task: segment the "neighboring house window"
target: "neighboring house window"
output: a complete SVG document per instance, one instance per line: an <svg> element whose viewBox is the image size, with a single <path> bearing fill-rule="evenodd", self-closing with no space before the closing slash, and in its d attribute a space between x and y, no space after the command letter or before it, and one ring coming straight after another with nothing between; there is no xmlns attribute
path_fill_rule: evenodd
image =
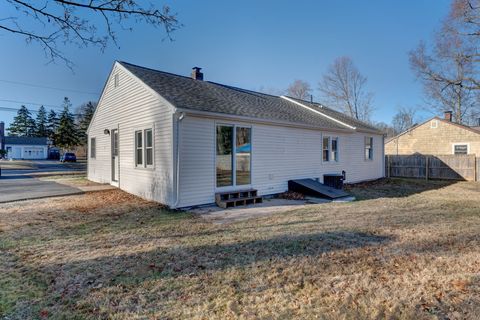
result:
<svg viewBox="0 0 480 320"><path fill-rule="evenodd" d="M135 134L135 163L137 167L139 166L143 166L143 136L142 131L136 131Z"/></svg>
<svg viewBox="0 0 480 320"><path fill-rule="evenodd" d="M437 128L438 126L438 120L432 120L430 124L431 128Z"/></svg>
<svg viewBox="0 0 480 320"><path fill-rule="evenodd" d="M145 131L145 152L146 166L153 166L153 134L152 129L148 129L146 130Z"/></svg>
<svg viewBox="0 0 480 320"><path fill-rule="evenodd" d="M331 148L332 160L335 161L339 161L338 154L338 137L335 137L331 139Z"/></svg>
<svg viewBox="0 0 480 320"><path fill-rule="evenodd" d="M148 129L140 130L135 131L135 161L136 167L153 167L154 163L154 144L153 129L149 128Z"/></svg>
<svg viewBox="0 0 480 320"><path fill-rule="evenodd" d="M368 160L372 160L373 158L373 137L365 137L365 159Z"/></svg>
<svg viewBox="0 0 480 320"><path fill-rule="evenodd" d="M119 76L120 75L116 74L114 76L114 86L116 89L119 85Z"/></svg>
<svg viewBox="0 0 480 320"><path fill-rule="evenodd" d="M90 141L90 158L96 158L96 138L91 138Z"/></svg>
<svg viewBox="0 0 480 320"><path fill-rule="evenodd" d="M323 141L322 146L323 144L322 151L323 149L322 158L325 163L326 162L330 161L330 137L323 137Z"/></svg>
<svg viewBox="0 0 480 320"><path fill-rule="evenodd" d="M468 144L454 144L453 148L455 149L453 150L455 155L464 155L468 154Z"/></svg>

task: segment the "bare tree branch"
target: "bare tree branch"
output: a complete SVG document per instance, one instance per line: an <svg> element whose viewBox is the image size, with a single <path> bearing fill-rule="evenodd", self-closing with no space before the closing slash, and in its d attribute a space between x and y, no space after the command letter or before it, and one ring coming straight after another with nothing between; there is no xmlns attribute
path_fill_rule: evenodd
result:
<svg viewBox="0 0 480 320"><path fill-rule="evenodd" d="M478 37L469 35L476 33L472 28L480 31L480 16L476 5L466 0L454 0L449 16L443 21L442 26L435 35L433 42L429 51L423 41L416 49L410 52L410 64L417 77L422 82L425 96L430 107L438 112L449 110L453 111L453 119L458 123L468 122L465 116L478 107L480 85L478 60Z"/></svg>
<svg viewBox="0 0 480 320"><path fill-rule="evenodd" d="M373 108L373 94L366 91L367 78L362 75L358 70L351 59L347 57L340 57L329 67L328 71L323 77L319 84L319 89L322 94L325 101L348 115L360 120L369 121Z"/></svg>
<svg viewBox="0 0 480 320"><path fill-rule="evenodd" d="M100 0L78 1L50 0L37 1L29 0L5 0L17 11L19 15L0 19L0 31L11 33L24 37L29 42L36 42L40 44L50 62L60 60L66 63L69 68L73 68L73 62L62 53L61 46L74 45L81 49L90 46L96 46L103 52L111 40L118 47L116 28L132 30L126 23L131 20L134 24L143 23L156 27L163 27L167 38L173 40L172 33L180 27L176 14L171 13L170 7L166 6L160 8L152 3L146 6L135 0ZM98 15L104 22L104 29L98 29L95 19Z"/></svg>
<svg viewBox="0 0 480 320"><path fill-rule="evenodd" d="M291 97L300 99L305 100L310 99L312 91L309 83L306 82L301 80L295 80L287 89L287 95L291 96Z"/></svg>

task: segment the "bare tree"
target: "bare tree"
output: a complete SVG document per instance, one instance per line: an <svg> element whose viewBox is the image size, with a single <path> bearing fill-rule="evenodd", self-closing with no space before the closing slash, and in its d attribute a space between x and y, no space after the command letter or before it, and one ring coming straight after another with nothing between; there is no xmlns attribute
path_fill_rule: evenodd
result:
<svg viewBox="0 0 480 320"><path fill-rule="evenodd" d="M305 100L310 99L312 92L310 84L304 81L300 80L295 80L287 89L287 95L288 95L294 98Z"/></svg>
<svg viewBox="0 0 480 320"><path fill-rule="evenodd" d="M46 0L41 1L31 0L6 0L7 5L11 6L17 14L6 18L0 18L0 31L24 37L27 43L36 42L42 47L49 62L60 60L65 62L70 69L73 65L71 60L65 56L59 46L73 44L80 48L90 46L97 46L103 51L111 41L118 46L116 28L132 30L132 25L139 23L145 23L157 27L163 27L167 37L171 39L171 33L180 27L176 14L172 14L169 6L160 7L150 2L131 0L92 0L88 1ZM103 25L95 21L97 17L103 20ZM129 26L126 20L130 20L134 23Z"/></svg>
<svg viewBox="0 0 480 320"><path fill-rule="evenodd" d="M410 52L410 64L417 77L423 84L425 97L431 108L438 112L449 110L453 111L453 118L455 122L464 123L468 114L478 107L478 96L480 92L479 67L480 57L478 53L478 46L480 38L480 15L478 1L454 0L449 15L442 23L441 27L435 34L431 48L427 50L427 45L422 41L416 49Z"/></svg>
<svg viewBox="0 0 480 320"><path fill-rule="evenodd" d="M398 134L412 127L415 123L415 118L416 110L412 108L409 108L401 107L394 116L392 120L392 124L395 134Z"/></svg>
<svg viewBox="0 0 480 320"><path fill-rule="evenodd" d="M384 122L378 122L373 125L378 129L388 138L392 137L396 135L396 133L393 127Z"/></svg>
<svg viewBox="0 0 480 320"><path fill-rule="evenodd" d="M319 89L326 103L342 111L348 115L360 120L369 121L373 108L373 94L366 91L367 78L361 74L349 57L340 57L335 60L321 80L319 84Z"/></svg>

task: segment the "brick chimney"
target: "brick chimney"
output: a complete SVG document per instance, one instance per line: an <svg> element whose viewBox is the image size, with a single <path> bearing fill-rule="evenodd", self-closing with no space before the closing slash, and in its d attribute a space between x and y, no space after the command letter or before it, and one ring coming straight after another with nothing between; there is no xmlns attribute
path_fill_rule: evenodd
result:
<svg viewBox="0 0 480 320"><path fill-rule="evenodd" d="M452 111L445 111L444 114L444 119L450 122L452 121Z"/></svg>
<svg viewBox="0 0 480 320"><path fill-rule="evenodd" d="M199 70L203 69L199 67L194 67L193 66L191 75L192 79L197 80L203 80L203 73Z"/></svg>

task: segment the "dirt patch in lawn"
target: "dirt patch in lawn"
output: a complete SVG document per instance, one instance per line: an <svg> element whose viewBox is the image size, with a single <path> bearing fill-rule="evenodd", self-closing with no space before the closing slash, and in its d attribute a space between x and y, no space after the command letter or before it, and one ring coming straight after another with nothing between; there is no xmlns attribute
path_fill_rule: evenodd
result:
<svg viewBox="0 0 480 320"><path fill-rule="evenodd" d="M373 195L365 192L365 186L353 186L349 191L365 200L348 203L333 203L305 206L300 209L223 225L214 224L188 213L168 211L158 205L115 190L65 198L24 202L0 208L0 317L11 319L100 319L322 319L478 319L480 315L480 184L465 182L431 186L408 180L392 180L367 186ZM402 193L400 185L416 192Z"/></svg>

